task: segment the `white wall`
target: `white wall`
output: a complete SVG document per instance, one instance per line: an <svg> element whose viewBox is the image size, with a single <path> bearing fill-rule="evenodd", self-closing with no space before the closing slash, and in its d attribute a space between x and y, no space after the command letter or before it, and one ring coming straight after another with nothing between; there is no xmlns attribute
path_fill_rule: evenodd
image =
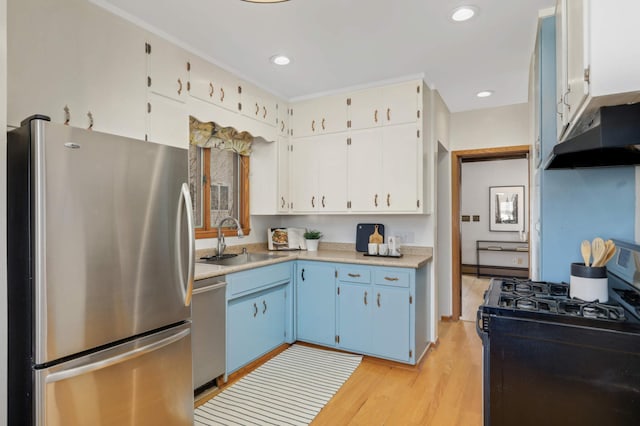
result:
<svg viewBox="0 0 640 426"><path fill-rule="evenodd" d="M495 232L489 230L489 211L490 207L489 192L489 186L525 186L524 199L525 203L519 207L524 208L525 212L524 220L527 224L529 215L528 196L528 159L511 159L509 160L499 160L463 163L461 169L461 215L480 215L480 222L461 222L461 240L462 264L476 265L476 240L519 241L520 236L518 232ZM526 267L528 263L528 253L510 253L510 256L506 256L502 253L483 253L480 263L499 266L511 266L512 257L518 257L516 263L518 267ZM528 231L526 224L524 231Z"/></svg>
<svg viewBox="0 0 640 426"><path fill-rule="evenodd" d="M451 282L452 276L451 227L451 163L449 153L439 141L439 146L437 166L437 232L435 249L438 287L438 310L440 316L452 316L451 306L452 288Z"/></svg>
<svg viewBox="0 0 640 426"><path fill-rule="evenodd" d="M6 106L6 84L7 80L6 69L7 48L6 43L6 13L7 7L6 0L0 0L0 213L0 248L0 319L0 355L0 425L6 424L7 379L7 320L7 274L6 253L6 200L6 119L7 115Z"/></svg>
<svg viewBox="0 0 640 426"><path fill-rule="evenodd" d="M451 115L450 128L450 147L451 151L474 149L522 145L529 144L529 115L527 103L518 104L494 108L455 113Z"/></svg>

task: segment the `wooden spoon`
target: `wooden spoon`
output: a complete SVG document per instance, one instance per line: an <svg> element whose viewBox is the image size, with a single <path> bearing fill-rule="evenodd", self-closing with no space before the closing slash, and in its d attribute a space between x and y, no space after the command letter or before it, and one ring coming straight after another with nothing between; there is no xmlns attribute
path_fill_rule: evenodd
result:
<svg viewBox="0 0 640 426"><path fill-rule="evenodd" d="M584 262L585 266L588 267L590 266L591 248L591 244L588 240L584 240L581 244L581 252Z"/></svg>
<svg viewBox="0 0 640 426"><path fill-rule="evenodd" d="M606 246L604 241L601 237L596 237L592 242L592 252L594 260L592 266L596 267L603 261L607 253Z"/></svg>
<svg viewBox="0 0 640 426"><path fill-rule="evenodd" d="M605 244L606 248L606 253L604 258L601 262L600 264L596 265L597 266L605 266L613 257L614 256L616 247L612 240L607 240Z"/></svg>

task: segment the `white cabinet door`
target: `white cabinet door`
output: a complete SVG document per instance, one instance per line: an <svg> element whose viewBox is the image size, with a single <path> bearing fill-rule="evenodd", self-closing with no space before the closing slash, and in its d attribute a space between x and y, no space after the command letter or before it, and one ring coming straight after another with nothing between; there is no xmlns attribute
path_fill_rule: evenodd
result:
<svg viewBox="0 0 640 426"><path fill-rule="evenodd" d="M290 201L289 183L290 161L290 151L289 146L290 146L288 138L284 137L278 137L277 141L278 147L278 161L277 165L278 177L278 195L277 199L278 207L278 212L282 213L286 213L289 211L291 200Z"/></svg>
<svg viewBox="0 0 640 426"><path fill-rule="evenodd" d="M346 211L347 207L347 137L346 133L336 133L338 134L323 135L315 138L314 145L315 157L309 160L318 162L318 210L321 212L339 212Z"/></svg>
<svg viewBox="0 0 640 426"><path fill-rule="evenodd" d="M418 146L419 138L417 133L418 129L417 124L405 124L396 126L386 126L382 128L382 143L383 209L387 211L398 211L415 212L418 208L417 203L419 199L418 194L418 162L422 162L422 156L417 154L421 152Z"/></svg>
<svg viewBox="0 0 640 426"><path fill-rule="evenodd" d="M296 212L312 212L317 211L318 207L317 193L318 185L318 162L314 155L316 155L315 144L316 137L307 137L305 138L296 138L292 140L291 163L291 192L292 210Z"/></svg>
<svg viewBox="0 0 640 426"><path fill-rule="evenodd" d="M567 100L568 115L567 122L571 122L574 118L578 110L586 98L589 92L589 86L585 78L585 72L589 68L588 59L585 53L588 49L588 39L585 37L587 21L586 16L587 11L583 0L572 0L567 2L566 8L567 42L567 83L568 87Z"/></svg>
<svg viewBox="0 0 640 426"><path fill-rule="evenodd" d="M347 97L343 95L334 95L300 102L292 105L293 111L291 118L292 135L296 137L303 137L327 133L343 132L347 130Z"/></svg>
<svg viewBox="0 0 640 426"><path fill-rule="evenodd" d="M170 43L155 37L149 36L149 40L146 47L147 51L147 82L148 90L155 94L165 96L171 99L181 102L186 102L187 94L188 73L187 70L188 58L186 52Z"/></svg>
<svg viewBox="0 0 640 426"><path fill-rule="evenodd" d="M232 75L211 64L197 57L192 57L189 62L188 66L189 72L189 83L188 87L190 96L217 106L236 112L238 107L238 92L236 80Z"/></svg>
<svg viewBox="0 0 640 426"><path fill-rule="evenodd" d="M350 95L348 103L349 122L351 130L357 130L381 126L383 119L382 90L379 88L375 88L357 92Z"/></svg>
<svg viewBox="0 0 640 426"><path fill-rule="evenodd" d="M351 142L348 148L348 199L350 203L350 210L356 212L365 212L378 211L382 209L382 131L378 128L363 130L351 132Z"/></svg>
<svg viewBox="0 0 640 426"><path fill-rule="evenodd" d="M169 98L151 93L149 93L147 107L147 138L149 141L188 149L189 145L189 119L187 110L185 105Z"/></svg>
<svg viewBox="0 0 640 426"><path fill-rule="evenodd" d="M242 83L240 87L240 93L241 113L246 116L275 127L276 125L277 116L276 101L274 97L250 84Z"/></svg>
<svg viewBox="0 0 640 426"><path fill-rule="evenodd" d="M278 135L284 137L288 136L289 132L289 105L283 102L278 102L276 105L277 117L276 122Z"/></svg>
<svg viewBox="0 0 640 426"><path fill-rule="evenodd" d="M384 105L384 110L382 113L383 123L386 125L392 125L406 123L415 123L418 119L418 100L421 95L420 83L414 82L405 83L382 88L382 97Z"/></svg>

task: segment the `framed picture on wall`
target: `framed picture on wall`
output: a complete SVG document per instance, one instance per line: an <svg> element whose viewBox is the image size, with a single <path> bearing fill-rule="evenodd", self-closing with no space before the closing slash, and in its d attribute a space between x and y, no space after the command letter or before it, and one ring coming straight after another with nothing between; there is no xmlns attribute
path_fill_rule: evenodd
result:
<svg viewBox="0 0 640 426"><path fill-rule="evenodd" d="M490 231L507 231L516 232L524 230L524 211L525 207L524 203L525 199L524 186L497 186L489 188L490 192L490 210L489 214L490 222Z"/></svg>

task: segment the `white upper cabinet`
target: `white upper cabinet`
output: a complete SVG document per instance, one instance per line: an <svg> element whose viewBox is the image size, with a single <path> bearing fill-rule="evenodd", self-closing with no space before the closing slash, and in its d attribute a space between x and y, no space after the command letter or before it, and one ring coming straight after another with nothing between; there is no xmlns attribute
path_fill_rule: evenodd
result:
<svg viewBox="0 0 640 426"><path fill-rule="evenodd" d="M345 95L334 95L299 102L292 105L291 126L291 135L295 137L303 137L321 134L330 133L342 132L347 130L347 104Z"/></svg>
<svg viewBox="0 0 640 426"><path fill-rule="evenodd" d="M383 199L382 132L379 128L352 131L348 148L348 197L350 210L356 212L382 211Z"/></svg>
<svg viewBox="0 0 640 426"><path fill-rule="evenodd" d="M288 138L279 136L277 139L278 149L278 160L277 164L278 178L278 194L277 199L278 206L277 208L279 213L286 213L289 211L291 204L289 183L290 165L290 144Z"/></svg>
<svg viewBox="0 0 640 426"><path fill-rule="evenodd" d="M147 60L147 86L149 92L159 95L184 103L187 99L188 89L188 62L187 52L168 42L155 36L149 35L146 46Z"/></svg>
<svg viewBox="0 0 640 426"><path fill-rule="evenodd" d="M368 89L353 93L349 97L347 101L348 107L348 122L349 128L356 130L381 126L415 122L420 119L419 102L421 95L421 83L413 81L405 83L378 88Z"/></svg>
<svg viewBox="0 0 640 426"><path fill-rule="evenodd" d="M241 83L239 87L240 101L240 112L244 115L274 127L276 126L277 118L277 102L275 97L260 89L248 83Z"/></svg>
<svg viewBox="0 0 640 426"><path fill-rule="evenodd" d="M620 0L612 3L600 0L558 0L556 11L559 41L558 72L558 92L559 112L563 115L559 132L561 139L568 137L576 128L576 124L583 118L588 120L592 113L602 106L623 104L640 101L640 64L637 47L640 43L640 33L637 29L637 17L640 12L640 3L636 0Z"/></svg>
<svg viewBox="0 0 640 426"><path fill-rule="evenodd" d="M279 102L276 104L277 116L276 122L277 126L277 131L279 136L285 137L289 135L289 122L290 112L289 105L283 102Z"/></svg>
<svg viewBox="0 0 640 426"><path fill-rule="evenodd" d="M301 213L314 212L322 212L326 213L345 212L347 208L347 190L346 186L347 176L347 140L345 134L330 134L303 138L297 138L293 140L291 156L291 189L292 211Z"/></svg>
<svg viewBox="0 0 640 426"><path fill-rule="evenodd" d="M395 126L383 127L382 132L382 166L381 173L383 178L382 187L383 198L382 203L383 210L397 212L415 212L420 211L420 206L419 181L422 175L417 172L422 163L422 144L416 124L405 124Z"/></svg>
<svg viewBox="0 0 640 426"><path fill-rule="evenodd" d="M238 80L231 74L199 58L193 57L189 61L189 94L193 97L220 107L236 112L238 111L239 94L238 93Z"/></svg>

